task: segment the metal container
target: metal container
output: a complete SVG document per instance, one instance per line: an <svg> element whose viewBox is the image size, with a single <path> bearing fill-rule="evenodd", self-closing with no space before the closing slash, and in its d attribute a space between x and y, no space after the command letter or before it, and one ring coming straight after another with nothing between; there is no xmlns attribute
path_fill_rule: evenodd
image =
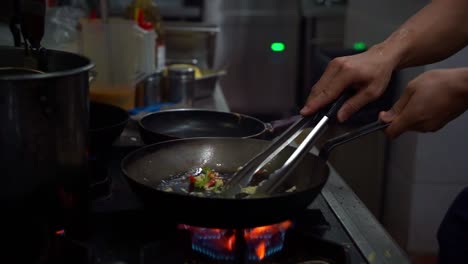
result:
<svg viewBox="0 0 468 264"><path fill-rule="evenodd" d="M144 107L149 106L163 102L163 96L162 81L163 71L158 71L150 75L145 78L136 85L135 100L135 107Z"/></svg>
<svg viewBox="0 0 468 264"><path fill-rule="evenodd" d="M86 177L89 105L88 92L89 85L88 81L89 71L93 66L89 59L71 53L49 50L47 54L47 70L43 74L25 73L14 74L8 73L0 74L0 118L2 128L0 134L0 166L1 170L0 201L2 208L11 209L28 207L47 215L45 208L50 209L55 206L66 208L74 205L78 202L72 194L80 189L86 188L87 182ZM24 54L24 48L0 47L0 68L9 67L26 67L27 59ZM59 200L62 204L52 204L50 199Z"/></svg>
<svg viewBox="0 0 468 264"><path fill-rule="evenodd" d="M188 58L192 58L200 68L214 68L215 55L217 48L217 36L221 30L217 25L212 25L196 22L168 22L165 24L166 36L167 58L167 63L171 65L171 61L184 61Z"/></svg>
<svg viewBox="0 0 468 264"><path fill-rule="evenodd" d="M168 98L170 102L181 104L189 107L193 106L193 99L195 75L195 71L193 67L187 66L179 66L175 67L168 67L168 80L169 84L168 89Z"/></svg>
<svg viewBox="0 0 468 264"><path fill-rule="evenodd" d="M195 79L193 98L194 98L194 101L200 101L208 98L212 98L217 84L219 80L222 76L226 75L226 71L222 70L205 70L201 69L202 77Z"/></svg>

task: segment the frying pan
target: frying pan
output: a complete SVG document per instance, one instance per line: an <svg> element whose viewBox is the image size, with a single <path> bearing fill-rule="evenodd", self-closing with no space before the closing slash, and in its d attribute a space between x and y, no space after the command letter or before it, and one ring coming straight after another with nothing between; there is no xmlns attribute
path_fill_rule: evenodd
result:
<svg viewBox="0 0 468 264"><path fill-rule="evenodd" d="M129 115L126 110L113 105L95 102L90 102L90 116L89 125L90 147L91 152L95 152L97 150L104 150L110 147L113 143L121 134L129 120Z"/></svg>
<svg viewBox="0 0 468 264"><path fill-rule="evenodd" d="M173 176L198 167L207 166L221 172L233 172L241 165L268 146L269 141L256 139L228 138L195 138L169 141L146 146L127 155L122 162L121 167L123 172L135 193L149 210L155 210L162 217L174 220L178 222L201 226L224 227L250 227L274 223L284 220L293 218L304 210L318 195L328 179L330 171L326 161L329 151L334 147L379 129L388 125L376 122L362 128L333 139L324 144L319 156L308 153L275 193L265 197L255 198L233 199L218 197L199 197L181 193L167 192L156 189L160 182ZM269 171L273 171L281 166L294 150L292 146L283 151L265 168ZM294 186L298 189L294 192L284 192Z"/></svg>
<svg viewBox="0 0 468 264"><path fill-rule="evenodd" d="M270 123L265 123L253 117L237 113L216 111L199 109L177 109L175 110L167 110L151 113L143 117L138 123L139 130L143 141L147 144L155 143L169 140L190 138L207 137L225 137L256 138L267 139L281 132L297 120L300 116L295 116L282 120L276 120Z"/></svg>

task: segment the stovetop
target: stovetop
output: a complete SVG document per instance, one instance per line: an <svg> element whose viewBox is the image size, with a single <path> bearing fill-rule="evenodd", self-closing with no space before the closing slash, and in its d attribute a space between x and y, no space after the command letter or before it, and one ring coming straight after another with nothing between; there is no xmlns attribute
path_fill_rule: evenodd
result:
<svg viewBox="0 0 468 264"><path fill-rule="evenodd" d="M328 263L368 263L320 194L317 198L301 216L290 221L287 228L276 233L259 229L263 232L253 239L247 240L248 231L240 229L225 230L190 227L171 222L163 212L152 212L145 209L131 190L120 170L120 161L132 148L115 147L108 154L95 156L90 160L91 176L93 184L90 193L92 200L86 223L82 223L80 230L56 230L48 255L48 263L74 263L78 264L111 263L133 263L137 264L156 263Z"/></svg>

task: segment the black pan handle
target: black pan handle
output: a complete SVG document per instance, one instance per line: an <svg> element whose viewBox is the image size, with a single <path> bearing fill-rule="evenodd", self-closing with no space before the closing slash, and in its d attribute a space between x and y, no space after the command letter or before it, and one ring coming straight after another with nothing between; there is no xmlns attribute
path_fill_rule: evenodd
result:
<svg viewBox="0 0 468 264"><path fill-rule="evenodd" d="M337 116L337 114L339 110L349 98L351 98L354 94L355 93L353 89L349 88L348 88L333 102L335 103L330 104L330 106L324 110L324 115L328 117L330 119L335 120Z"/></svg>
<svg viewBox="0 0 468 264"><path fill-rule="evenodd" d="M332 103L327 107L317 113L314 118L318 117L325 116L332 120L336 119L336 116L339 110L343 105L355 92L351 89L347 89L342 93L338 99ZM303 117L300 115L296 115L287 118L273 121L265 124L268 132L267 138L273 138L279 135L287 129L293 124L297 121Z"/></svg>
<svg viewBox="0 0 468 264"><path fill-rule="evenodd" d="M266 129L265 138L270 140L280 135L289 128L300 119L303 118L301 115L296 115L284 119L276 120L270 122L265 124ZM321 110L312 117L311 124L318 117L327 116L331 120L335 120L337 114L339 110L343 105L355 92L351 89L346 89L340 96L340 97L326 107Z"/></svg>
<svg viewBox="0 0 468 264"><path fill-rule="evenodd" d="M376 131L381 130L389 126L391 123L386 123L380 120L369 124L357 129L331 139L326 142L322 147L319 153L319 157L320 157L326 160L333 149L338 146L348 142L366 135Z"/></svg>

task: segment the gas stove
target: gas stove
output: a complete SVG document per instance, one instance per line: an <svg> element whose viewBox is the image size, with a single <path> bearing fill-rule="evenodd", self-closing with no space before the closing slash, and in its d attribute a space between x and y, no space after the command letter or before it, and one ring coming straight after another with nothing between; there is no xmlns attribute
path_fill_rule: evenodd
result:
<svg viewBox="0 0 468 264"><path fill-rule="evenodd" d="M74 263L78 264L113 263L133 263L137 264L156 263L311 263L368 263L321 195L298 217L276 224L244 229L239 227L230 229L186 225L182 223L174 223L162 212L153 212L146 210L131 190L120 170L120 161L132 149L115 147L106 154L94 156L90 161L90 168L92 183L90 190L91 203L86 221L69 226L77 227L78 231L73 228L55 230L47 252L46 263Z"/></svg>

